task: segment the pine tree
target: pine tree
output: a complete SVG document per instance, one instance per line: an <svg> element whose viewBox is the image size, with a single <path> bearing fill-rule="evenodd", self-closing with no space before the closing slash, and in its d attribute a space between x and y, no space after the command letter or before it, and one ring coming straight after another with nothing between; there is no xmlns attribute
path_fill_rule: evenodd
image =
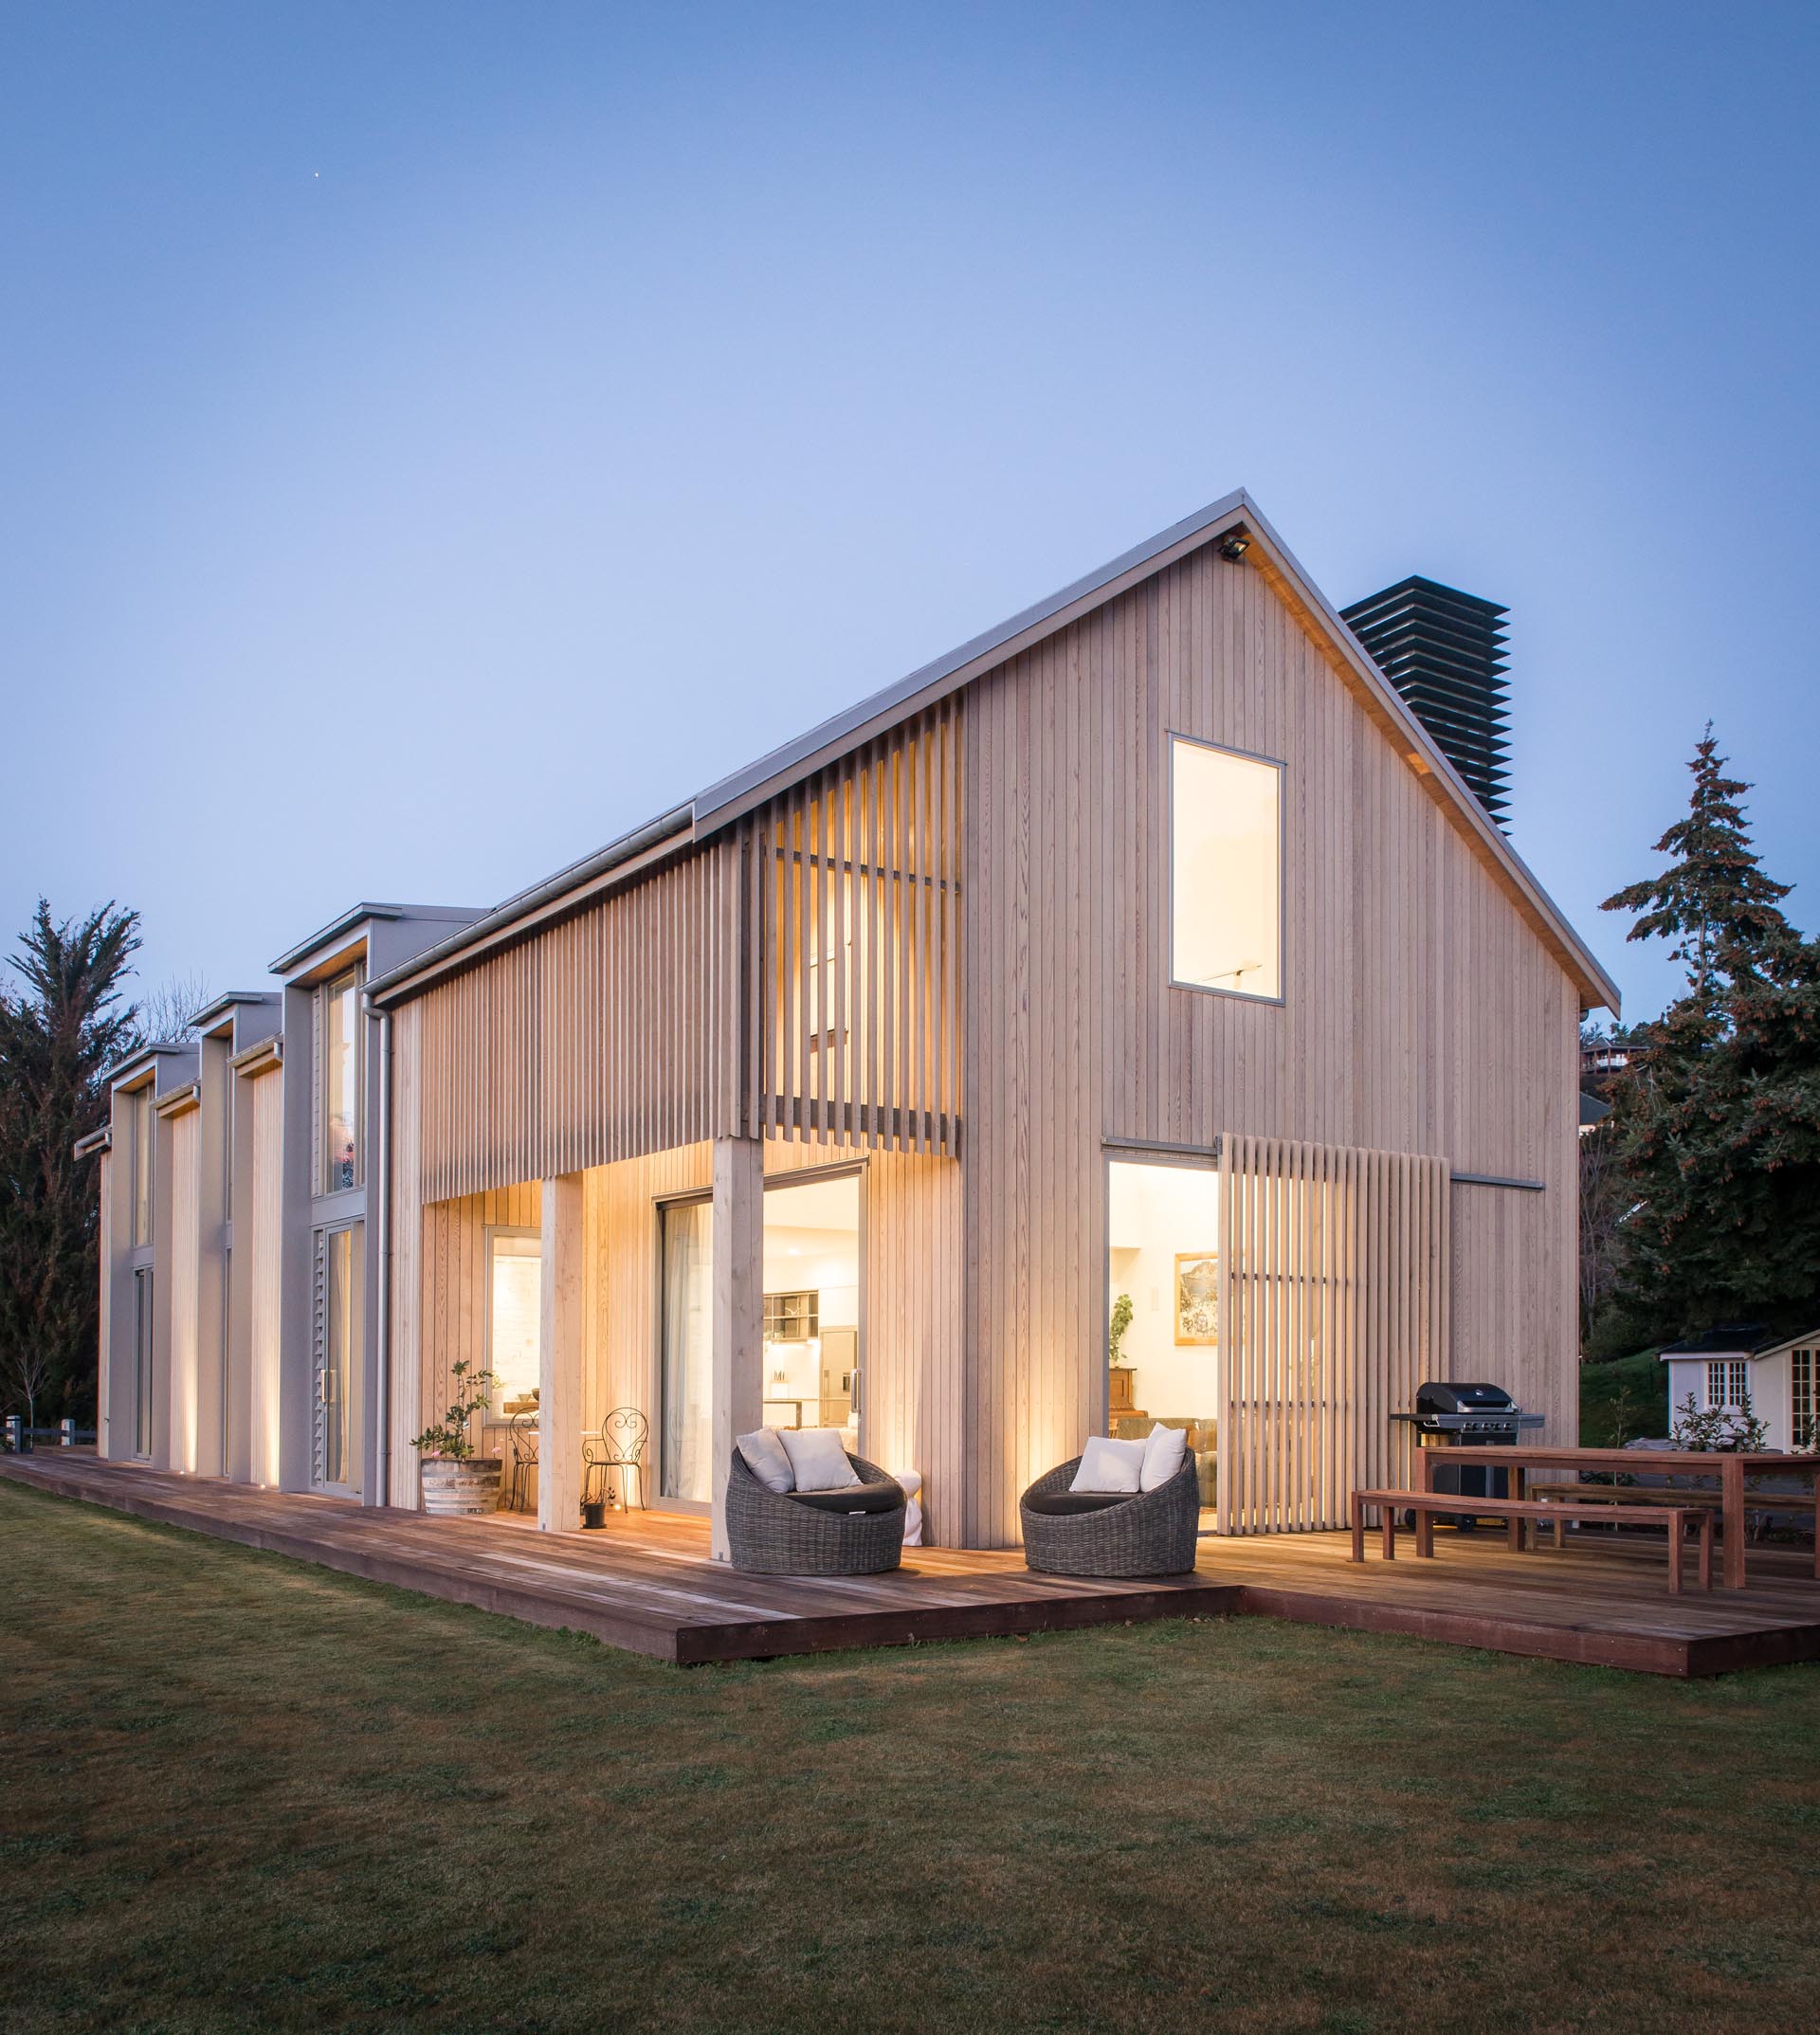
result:
<svg viewBox="0 0 1820 2035"><path fill-rule="evenodd" d="M1673 938L1670 956L1688 965L1690 999L1708 1011L1722 990L1728 967L1747 958L1766 942L1790 931L1778 905L1792 889L1763 875L1739 802L1751 785L1723 775L1728 758L1719 756L1710 720L1688 767L1695 780L1687 817L1667 828L1653 851L1677 858L1658 875L1624 888L1606 900L1601 908L1640 914L1626 939Z"/></svg>
<svg viewBox="0 0 1820 2035"><path fill-rule="evenodd" d="M25 1368L41 1370L45 1382L36 1408L38 1420L94 1419L99 1314L99 1160L74 1158L74 1143L106 1121L105 1070L136 1043L135 1011L122 1002L121 981L138 943L138 915L109 904L83 918L54 921L43 899L9 964L19 979L20 992L0 989L0 1389L12 1400Z"/></svg>
<svg viewBox="0 0 1820 2035"><path fill-rule="evenodd" d="M1709 724L1689 767L1695 781L1688 812L1656 845L1674 859L1660 874L1615 893L1604 908L1639 913L1629 939L1668 938L1687 970L1688 990L1656 1020L1632 1028L1628 1075L1614 1089L1611 1126L1634 1205L1623 1225L1622 1277L1629 1297L1665 1333L1703 1326L1730 1315L1774 1315L1810 1305L1820 1286L1820 949L1801 936L1779 908L1791 890L1763 872L1740 801L1751 786L1727 775Z"/></svg>

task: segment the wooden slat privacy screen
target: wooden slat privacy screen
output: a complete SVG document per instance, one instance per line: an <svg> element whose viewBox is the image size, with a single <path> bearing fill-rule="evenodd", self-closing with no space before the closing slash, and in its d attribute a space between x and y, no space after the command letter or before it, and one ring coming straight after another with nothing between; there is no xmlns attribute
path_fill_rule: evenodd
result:
<svg viewBox="0 0 1820 2035"><path fill-rule="evenodd" d="M737 843L730 833L430 990L422 998L422 1192L431 1202L555 1175L696 1141L737 1125L739 1102L732 1012L737 1008L740 861Z"/></svg>
<svg viewBox="0 0 1820 2035"><path fill-rule="evenodd" d="M1340 1528L1350 1489L1407 1478L1411 1430L1390 1416L1411 1408L1419 1382L1447 1375L1449 1170L1445 1159L1230 1136L1221 1143L1220 1390L1215 1524L1222 1534Z"/></svg>
<svg viewBox="0 0 1820 2035"><path fill-rule="evenodd" d="M755 919L762 934L751 955L749 1071L757 1129L773 1135L844 1139L921 1153L953 1154L958 1144L959 1040L960 709L947 701L792 788L744 823Z"/></svg>
<svg viewBox="0 0 1820 2035"><path fill-rule="evenodd" d="M959 708L949 702L873 741L618 892L427 990L421 998L422 1191L428 1203L544 1178L735 1134L838 1139L931 1154L956 1150L959 1101Z"/></svg>

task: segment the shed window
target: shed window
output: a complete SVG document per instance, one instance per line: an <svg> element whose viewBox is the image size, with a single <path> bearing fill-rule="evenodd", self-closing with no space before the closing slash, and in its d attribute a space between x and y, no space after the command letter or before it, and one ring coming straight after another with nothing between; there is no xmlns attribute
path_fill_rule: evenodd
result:
<svg viewBox="0 0 1820 2035"><path fill-rule="evenodd" d="M1172 979L1174 984L1270 1000L1282 994L1282 765L1174 736L1172 739Z"/></svg>
<svg viewBox="0 0 1820 2035"><path fill-rule="evenodd" d="M1710 1360L1706 1365L1708 1410L1743 1407L1749 1398L1749 1363L1741 1359Z"/></svg>
<svg viewBox="0 0 1820 2035"><path fill-rule="evenodd" d="M1811 1347L1794 1349L1791 1354L1792 1390L1791 1400L1791 1433L1793 1444L1797 1448L1811 1448L1820 1439L1820 1398L1816 1392L1816 1350Z"/></svg>

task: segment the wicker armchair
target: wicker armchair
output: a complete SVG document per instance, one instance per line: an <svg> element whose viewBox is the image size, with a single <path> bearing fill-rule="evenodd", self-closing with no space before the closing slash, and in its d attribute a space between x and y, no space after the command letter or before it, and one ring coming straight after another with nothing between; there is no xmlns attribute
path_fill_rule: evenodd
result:
<svg viewBox="0 0 1820 2035"><path fill-rule="evenodd" d="M1192 1451L1169 1481L1151 1492L1135 1494L1099 1509L1061 1517L1031 1510L1030 1499L1066 1492L1082 1462L1078 1456L1045 1474L1028 1487L1019 1504L1028 1568L1036 1572L1072 1576L1123 1578L1186 1573L1195 1568L1200 1496L1195 1460Z"/></svg>
<svg viewBox="0 0 1820 2035"><path fill-rule="evenodd" d="M749 1572L798 1575L857 1575L882 1572L900 1567L906 1502L901 1486L882 1468L849 1452L847 1457L862 1483L837 1493L810 1495L829 1504L844 1498L877 1508L857 1513L825 1508L794 1494L774 1494L754 1476L737 1447L732 1454L727 1490L726 1519L732 1567Z"/></svg>

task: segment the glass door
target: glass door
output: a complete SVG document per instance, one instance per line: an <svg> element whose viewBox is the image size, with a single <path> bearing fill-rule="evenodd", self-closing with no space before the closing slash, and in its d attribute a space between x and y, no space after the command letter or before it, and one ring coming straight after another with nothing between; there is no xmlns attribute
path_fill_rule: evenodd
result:
<svg viewBox="0 0 1820 2035"><path fill-rule="evenodd" d="M1214 1499L1220 1377L1218 1317L1219 1177L1210 1167L1115 1160L1108 1165L1108 1432L1115 1437L1142 1440L1156 1424L1184 1429L1199 1473L1204 1527L1210 1527Z"/></svg>
<svg viewBox="0 0 1820 2035"><path fill-rule="evenodd" d="M136 1298L135 1454L143 1459L152 1453L152 1409L154 1341L154 1272L149 1267L135 1273L135 1294Z"/></svg>
<svg viewBox="0 0 1820 2035"><path fill-rule="evenodd" d="M764 1202L764 1338L762 1352L762 1424L774 1427L824 1427L841 1430L846 1449L859 1454L863 1399L861 1380L861 1273L862 1176L856 1172L768 1183Z"/></svg>
<svg viewBox="0 0 1820 2035"><path fill-rule="evenodd" d="M357 1489L359 1471L359 1426L363 1305L363 1225L355 1224L318 1233L320 1295L318 1325L316 1481L321 1487L352 1493Z"/></svg>
<svg viewBox="0 0 1820 2035"><path fill-rule="evenodd" d="M668 1500L707 1505L712 1494L713 1208L709 1199L664 1205L660 1210L662 1268L662 1344L660 1391L660 1496Z"/></svg>

